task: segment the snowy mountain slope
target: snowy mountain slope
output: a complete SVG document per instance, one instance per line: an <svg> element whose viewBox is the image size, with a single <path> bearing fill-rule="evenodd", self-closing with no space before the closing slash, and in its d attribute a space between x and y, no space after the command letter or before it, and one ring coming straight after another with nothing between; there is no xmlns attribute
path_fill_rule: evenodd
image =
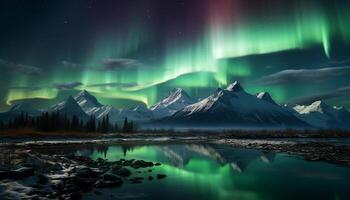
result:
<svg viewBox="0 0 350 200"><path fill-rule="evenodd" d="M257 97L258 98L266 101L271 103L275 105L277 105L277 103L272 99L271 95L267 92L261 92L256 95Z"/></svg>
<svg viewBox="0 0 350 200"><path fill-rule="evenodd" d="M173 123L174 122L178 124L207 125L240 126L275 127L307 127L308 125L280 106L275 104L273 100L266 100L267 95L260 95L261 98L247 93L238 82L229 85L226 89L219 89L212 95L198 102L184 108L165 120L167 122Z"/></svg>
<svg viewBox="0 0 350 200"><path fill-rule="evenodd" d="M127 118L132 121L143 122L141 121L146 121L152 119L152 113L147 107L143 106L138 106L133 108L125 109L118 109L113 107L109 105L103 105L97 101L96 97L95 97L85 90L84 90L77 94L74 98L76 101L86 114L95 116L97 120L101 119L106 116L108 115L109 117L110 122L113 123L122 121L126 118Z"/></svg>
<svg viewBox="0 0 350 200"><path fill-rule="evenodd" d="M321 101L316 101L309 105L297 105L292 108L296 111L295 114L296 116L310 124L315 127L322 128L335 128L339 129L348 128L350 127L349 122L350 124L350 112L345 109L341 107L333 107L328 105Z"/></svg>
<svg viewBox="0 0 350 200"><path fill-rule="evenodd" d="M153 118L153 114L152 113L149 109L144 106L138 106L133 108L125 109L118 109L114 108L111 106L103 106L97 111L95 115L97 119L102 119L103 117L108 115L110 120L112 123L124 121L126 117L129 121L139 122L143 122L151 120Z"/></svg>
<svg viewBox="0 0 350 200"><path fill-rule="evenodd" d="M83 110L86 114L91 115L93 114L103 106L104 105L100 104L96 98L97 97L95 97L85 90L82 91L74 97L75 100Z"/></svg>
<svg viewBox="0 0 350 200"><path fill-rule="evenodd" d="M72 96L70 96L64 101L59 103L52 106L48 109L48 112L58 112L63 115L65 115L69 118L71 118L75 115L76 116L80 119L85 121L86 120L89 118L88 116L83 110Z"/></svg>
<svg viewBox="0 0 350 200"><path fill-rule="evenodd" d="M24 114L28 114L29 117L35 117L40 115L41 113L42 112L32 107L29 103L23 102L21 103L15 104L15 105L11 107L8 111L1 113L0 114L0 120L6 122L10 120L15 118L17 116L21 115L22 113Z"/></svg>
<svg viewBox="0 0 350 200"><path fill-rule="evenodd" d="M179 88L175 88L170 92L169 96L168 96L156 104L151 107L150 109L153 113L154 119L158 119L169 116L173 114L183 108L193 103L194 103L194 101L183 89Z"/></svg>

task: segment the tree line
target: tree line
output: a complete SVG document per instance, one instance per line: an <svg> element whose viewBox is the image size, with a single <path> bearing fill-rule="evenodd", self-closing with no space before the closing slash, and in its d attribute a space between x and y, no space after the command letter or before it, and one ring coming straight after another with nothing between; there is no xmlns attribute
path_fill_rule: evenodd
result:
<svg viewBox="0 0 350 200"><path fill-rule="evenodd" d="M101 119L97 120L94 116L90 116L88 120L84 120L80 119L76 116L68 117L65 115L58 112L53 112L51 113L47 112L43 112L40 116L34 117L30 117L27 113L23 113L11 119L7 122L0 121L0 129L3 130L29 128L45 132L66 131L89 132L109 133L110 132L122 132L129 133L134 132L135 127L132 121L129 122L127 118L125 118L123 124L117 125L119 123L111 124L108 114Z"/></svg>

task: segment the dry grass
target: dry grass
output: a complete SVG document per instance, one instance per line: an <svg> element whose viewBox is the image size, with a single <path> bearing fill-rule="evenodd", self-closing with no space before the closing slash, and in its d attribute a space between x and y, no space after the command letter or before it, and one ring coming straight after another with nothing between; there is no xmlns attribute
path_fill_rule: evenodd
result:
<svg viewBox="0 0 350 200"><path fill-rule="evenodd" d="M132 133L115 133L107 134L95 132L74 132L70 131L44 132L28 128L20 128L22 129L0 130L0 137L12 137L16 138L25 137L69 137L90 138L94 138L102 136L125 137L129 137L142 136L146 137L179 136L205 136L217 138L287 138L310 137L321 137L325 138L332 137L350 137L350 131L332 130L266 130L259 130L244 131L236 130L234 131L210 132L195 130L190 130L186 132L178 132L174 130L151 130Z"/></svg>
<svg viewBox="0 0 350 200"><path fill-rule="evenodd" d="M95 137L104 135L100 133L82 132L69 132L65 131L49 132L41 132L33 129L27 128L20 128L22 129L2 130L0 132L0 137Z"/></svg>

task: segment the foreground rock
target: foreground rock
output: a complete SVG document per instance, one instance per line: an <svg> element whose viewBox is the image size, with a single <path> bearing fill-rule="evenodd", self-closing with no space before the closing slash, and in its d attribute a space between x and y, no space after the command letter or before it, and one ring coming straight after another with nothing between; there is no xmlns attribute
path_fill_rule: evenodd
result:
<svg viewBox="0 0 350 200"><path fill-rule="evenodd" d="M21 167L15 170L8 170L0 171L0 180L6 179L17 180L23 179L34 175L34 170L33 168L25 167Z"/></svg>
<svg viewBox="0 0 350 200"><path fill-rule="evenodd" d="M88 193L103 194L96 189L103 188L116 188L120 187L124 184L137 183L142 183L145 177L133 176L133 169L150 168L144 172L152 173L152 169L149 167L159 166L154 163L141 160L137 160L133 159L129 160L122 159L112 162L102 159L93 160L88 157L72 155L43 155L41 154L24 151L17 154L21 161L15 167L15 169L9 169L3 166L0 169L0 189L3 188L4 193L0 195L0 199L51 199L81 199L84 193ZM161 178L166 178L163 174ZM160 179L158 174L158 179Z"/></svg>

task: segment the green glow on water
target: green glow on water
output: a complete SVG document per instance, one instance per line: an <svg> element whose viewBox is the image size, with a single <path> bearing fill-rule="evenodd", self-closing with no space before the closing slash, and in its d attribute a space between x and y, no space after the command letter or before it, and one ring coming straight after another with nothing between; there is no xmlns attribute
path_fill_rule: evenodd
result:
<svg viewBox="0 0 350 200"><path fill-rule="evenodd" d="M346 184L346 180L350 177L350 173L348 169L335 166L330 164L310 162L282 154L277 154L271 157L272 153L268 155L252 150L239 150L225 146L201 146L195 152L191 151L191 146L183 145L149 145L131 147L111 146L106 149L106 157L103 151L95 151L89 156L95 160L99 157L106 158L113 161L122 158L130 159L132 158L163 163L158 167L152 167L153 172L149 174L138 175L146 177L150 175L154 176L160 173L168 175L164 180L155 180L151 182L146 182L135 187L124 185L117 192L145 193L150 196L148 199L157 197L171 199L194 197L202 199L244 199L255 200L278 199L308 199L312 198L343 199L347 196L348 192ZM233 162L241 166L242 172L239 172L232 167ZM269 163L261 159L262 155L269 157ZM227 159L226 162L217 161L218 157L220 161ZM126 155L124 158L124 150L126 150ZM197 151L201 149L204 151Z"/></svg>

